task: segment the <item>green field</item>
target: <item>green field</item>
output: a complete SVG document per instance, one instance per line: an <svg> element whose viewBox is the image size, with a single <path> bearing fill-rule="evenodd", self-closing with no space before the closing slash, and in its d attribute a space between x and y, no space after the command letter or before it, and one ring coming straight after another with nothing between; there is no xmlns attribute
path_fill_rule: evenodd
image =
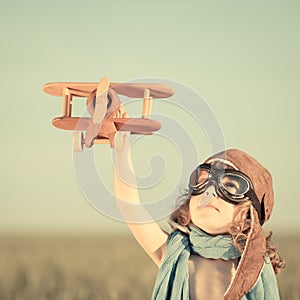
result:
<svg viewBox="0 0 300 300"><path fill-rule="evenodd" d="M30 300L41 299L79 299L112 299L133 300L150 299L157 270L153 263L130 236L124 235L102 236L98 235L88 236L56 236L52 235L38 236L14 236L0 236L0 300L26 299ZM296 257L300 247L300 237L282 237L277 239L280 244L281 253L285 257L288 266L278 277L282 299L293 300L300 300L300 263Z"/></svg>

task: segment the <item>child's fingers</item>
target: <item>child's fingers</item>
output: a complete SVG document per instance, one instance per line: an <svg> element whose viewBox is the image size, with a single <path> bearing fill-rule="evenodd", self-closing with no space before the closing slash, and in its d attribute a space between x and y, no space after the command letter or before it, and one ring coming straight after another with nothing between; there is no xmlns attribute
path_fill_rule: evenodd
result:
<svg viewBox="0 0 300 300"><path fill-rule="evenodd" d="M128 131L117 131L114 138L114 147L116 152L123 152L128 151L128 146L129 148L130 141L129 136L130 138L130 132Z"/></svg>

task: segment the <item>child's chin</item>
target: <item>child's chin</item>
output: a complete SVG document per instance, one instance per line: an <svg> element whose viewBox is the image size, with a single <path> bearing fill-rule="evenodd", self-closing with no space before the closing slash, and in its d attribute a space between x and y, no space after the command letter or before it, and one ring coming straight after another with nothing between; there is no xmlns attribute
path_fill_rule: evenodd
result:
<svg viewBox="0 0 300 300"><path fill-rule="evenodd" d="M206 226L209 224L202 225L204 224L193 224L196 226L200 229L206 233L210 235L220 235L227 234L224 229L224 228L217 227L211 226Z"/></svg>

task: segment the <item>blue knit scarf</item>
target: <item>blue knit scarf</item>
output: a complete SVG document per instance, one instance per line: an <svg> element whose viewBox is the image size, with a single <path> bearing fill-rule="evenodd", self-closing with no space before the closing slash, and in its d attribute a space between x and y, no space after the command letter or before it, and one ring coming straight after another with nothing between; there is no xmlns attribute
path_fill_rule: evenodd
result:
<svg viewBox="0 0 300 300"><path fill-rule="evenodd" d="M152 298L154 300L174 300L172 299L183 300L189 299L189 285L188 262L191 253L199 255L206 258L218 259L222 259L226 260L233 259L240 257L240 254L234 246L232 242L232 237L228 235L211 236L194 226L190 226L190 234L188 235L178 230L176 230L169 235L164 260L160 268L156 281Z"/></svg>

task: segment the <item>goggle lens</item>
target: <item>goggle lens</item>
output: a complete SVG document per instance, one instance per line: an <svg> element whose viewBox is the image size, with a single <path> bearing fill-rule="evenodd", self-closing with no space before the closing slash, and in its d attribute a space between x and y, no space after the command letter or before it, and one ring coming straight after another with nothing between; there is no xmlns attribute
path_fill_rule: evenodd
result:
<svg viewBox="0 0 300 300"><path fill-rule="evenodd" d="M194 187L201 185L207 181L209 177L209 172L207 170L198 168L200 169L196 169L191 175L190 180L190 185Z"/></svg>
<svg viewBox="0 0 300 300"><path fill-rule="evenodd" d="M220 184L226 191L232 195L241 196L245 194L249 189L250 187L248 181L246 181L246 179L242 177L237 174L224 174L220 179Z"/></svg>

